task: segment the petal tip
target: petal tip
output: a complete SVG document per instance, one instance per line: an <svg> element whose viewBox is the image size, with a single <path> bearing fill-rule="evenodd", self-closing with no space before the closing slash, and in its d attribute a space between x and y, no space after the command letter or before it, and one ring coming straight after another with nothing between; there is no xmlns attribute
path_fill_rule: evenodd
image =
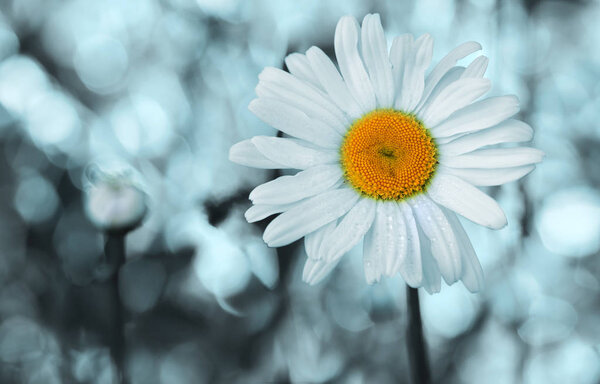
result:
<svg viewBox="0 0 600 384"><path fill-rule="evenodd" d="M345 15L340 18L336 26L336 29L335 34L337 38L341 32L343 32L342 28L347 28L358 24L358 21L353 16L349 15Z"/></svg>
<svg viewBox="0 0 600 384"><path fill-rule="evenodd" d="M411 277L406 276L402 276L404 280L407 285L413 288L418 288L422 286L423 284L423 278L421 273L419 276Z"/></svg>
<svg viewBox="0 0 600 384"><path fill-rule="evenodd" d="M489 228L496 230L501 230L507 227L508 223L506 218L504 215L504 220L489 224Z"/></svg>
<svg viewBox="0 0 600 384"><path fill-rule="evenodd" d="M234 146L230 147L229 149L228 156L228 160L232 162L236 162L234 161L235 157L235 151Z"/></svg>
<svg viewBox="0 0 600 384"><path fill-rule="evenodd" d="M248 105L248 110L251 112L256 115L256 110L258 102L259 104L259 99L258 98L252 99ZM255 91L260 88L260 83L256 86Z"/></svg>
<svg viewBox="0 0 600 384"><path fill-rule="evenodd" d="M485 288L485 282L482 277L482 279L477 279L477 281L473 282L474 281L469 281L461 280L461 281L463 285L469 292L474 294L482 292Z"/></svg>
<svg viewBox="0 0 600 384"><path fill-rule="evenodd" d="M230 147L229 149L228 156L229 161L233 162L237 164L244 164L240 162L240 157L242 156L242 152L241 147L243 142L238 142Z"/></svg>
<svg viewBox="0 0 600 384"><path fill-rule="evenodd" d="M256 187L255 189L253 189L250 193L248 197L249 199L252 203L256 203L255 201L257 196L255 195L257 195L256 191Z"/></svg>

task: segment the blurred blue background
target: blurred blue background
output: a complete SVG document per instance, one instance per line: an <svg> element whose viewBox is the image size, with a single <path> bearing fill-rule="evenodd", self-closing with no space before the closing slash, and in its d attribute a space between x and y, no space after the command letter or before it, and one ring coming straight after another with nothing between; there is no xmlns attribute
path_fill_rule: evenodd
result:
<svg viewBox="0 0 600 384"><path fill-rule="evenodd" d="M403 329L406 319L403 282L396 278L374 286L365 285L360 255L353 251L324 283L311 288L300 281L305 254L299 242L278 250L266 248L260 237L266 223L246 224L242 213L249 207L248 193L255 185L277 176L277 172L244 168L227 161L231 144L258 134L276 134L247 110L260 71L266 66L282 67L284 55L318 45L331 55L335 25L340 16L380 12L388 40L401 33L431 33L435 39L434 62L462 41L479 40L491 62L487 75L494 83L493 94L515 93L522 100L521 118L536 129L534 145L547 153L545 161L523 181L486 190L505 208L510 225L496 232L465 223L486 272L487 290L474 296L457 284L421 301L434 379L446 383L598 383L600 379L600 149L600 1L439 0L411 1L143 0L1 0L0 15L0 383L114 383L115 367L106 345L111 336L111 297L98 264L103 256L103 237L86 218L83 207L84 173L89 162L123 161L140 171L150 197L149 214L143 225L127 237L127 262L121 271L121 299L125 309L125 366L130 383L405 383L409 379Z"/></svg>

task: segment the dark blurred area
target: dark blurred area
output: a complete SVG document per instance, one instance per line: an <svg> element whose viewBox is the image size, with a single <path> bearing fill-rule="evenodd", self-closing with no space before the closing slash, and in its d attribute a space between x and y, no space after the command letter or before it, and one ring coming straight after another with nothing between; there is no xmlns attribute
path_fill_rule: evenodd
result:
<svg viewBox="0 0 600 384"><path fill-rule="evenodd" d="M312 288L300 281L305 252L300 242L280 249L267 248L260 237L266 223L247 224L242 213L250 206L246 196L253 187L280 174L242 167L227 161L231 144L258 134L277 134L246 110L263 67L282 67L286 54L318 45L331 55L335 25L340 16L351 14L360 19L368 12L380 12L388 40L401 33L431 33L435 40L434 62L462 41L479 40L491 62L487 73L495 94L518 94L522 104L521 118L536 129L535 146L546 152L546 160L523 181L488 190L507 212L509 227L495 232L464 222L486 273L487 290L473 296L462 285L444 286L440 294L422 297L424 324L435 381L447 383L600 383L600 170L600 1L438 0L414 1L138 0L0 0L0 383L116 383L121 363L129 383L408 383L404 329L406 318L403 283L398 277L369 287L364 279L360 257L354 249L324 283ZM137 185L149 196L144 224L126 236L126 261L120 271L118 301L111 272L104 269L106 236L85 207L89 165L124 164L134 170ZM133 210L133 194L114 203L117 210ZM111 356L111 348L123 332L120 363ZM110 195L100 194L97 201L114 200Z"/></svg>

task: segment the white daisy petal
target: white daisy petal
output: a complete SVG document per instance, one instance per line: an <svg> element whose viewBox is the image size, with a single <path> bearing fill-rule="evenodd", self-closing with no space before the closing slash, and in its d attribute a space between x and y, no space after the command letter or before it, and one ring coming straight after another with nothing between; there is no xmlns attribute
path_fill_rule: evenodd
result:
<svg viewBox="0 0 600 384"><path fill-rule="evenodd" d="M314 231L305 236L304 240L305 250L309 258L313 260L319 260L323 258L323 252L320 252L320 249L323 243L323 241L330 233L334 231L337 225L337 221L335 220Z"/></svg>
<svg viewBox="0 0 600 384"><path fill-rule="evenodd" d="M386 235L392 235L391 245L393 246L393 252L389 251L384 253L385 267L384 273L388 276L391 277L397 274L406 261L409 243L409 237L407 231L407 226L402 212L402 208L395 202L391 203L389 202L380 204L384 207L378 211L378 216L382 216L386 225L385 230ZM380 225L385 223L380 223Z"/></svg>
<svg viewBox="0 0 600 384"><path fill-rule="evenodd" d="M363 244L363 266L365 277L367 284L371 285L380 281L383 272L382 271L384 268L382 261L378 257L382 255L372 253L371 250L373 247L374 243L368 240L373 229L371 227L371 231L367 232Z"/></svg>
<svg viewBox="0 0 600 384"><path fill-rule="evenodd" d="M346 133L348 123L343 121L329 110L312 100L298 94L293 89L287 88L275 83L264 81L260 81L255 90L259 100L276 100L302 112L312 119L312 121L318 125L326 125L323 130L325 134L332 135L329 131L332 131L339 136ZM319 130L322 128L314 128Z"/></svg>
<svg viewBox="0 0 600 384"><path fill-rule="evenodd" d="M267 67L259 75L259 79L266 87L270 84L276 84L292 92L291 94L279 92L278 95L294 105L299 105L298 96L306 99L315 104L320 106L337 120L338 125L347 126L350 122L342 109L338 108L330 97L318 88L305 81L299 79L289 73L277 68Z"/></svg>
<svg viewBox="0 0 600 384"><path fill-rule="evenodd" d="M310 142L325 148L338 148L342 140L341 135L332 128L315 119L315 121L300 110L291 106L287 103L275 99L262 97L251 101L248 109L264 122L277 129L287 134Z"/></svg>
<svg viewBox="0 0 600 384"><path fill-rule="evenodd" d="M467 42L460 45L447 54L444 58L442 58L429 74L426 79L421 101L416 109L419 109L427 100L439 81L441 80L446 73L448 71L456 65L457 61L473 53L482 49L481 45L476 42Z"/></svg>
<svg viewBox="0 0 600 384"><path fill-rule="evenodd" d="M455 168L482 168L487 169L515 167L537 163L541 162L544 156L544 152L534 148L524 147L516 147L512 148L499 148L481 149L457 156L445 156L443 153L439 160L442 165Z"/></svg>
<svg viewBox="0 0 600 384"><path fill-rule="evenodd" d="M443 77L438 83L428 98L428 99L422 106L415 110L416 115L420 115L422 110L429 108L430 104L437 99L440 93L450 85L461 78L465 71L465 68L461 66L457 66L450 69Z"/></svg>
<svg viewBox="0 0 600 384"><path fill-rule="evenodd" d="M423 262L423 288L430 294L440 293L441 288L441 275L433 257L430 253L430 251L424 251Z"/></svg>
<svg viewBox="0 0 600 384"><path fill-rule="evenodd" d="M285 58L285 63L287 68L289 72L298 78L302 80L306 81L310 83L316 87L320 88L321 86L317 78L312 69L308 60L305 55L298 53L292 53Z"/></svg>
<svg viewBox="0 0 600 384"><path fill-rule="evenodd" d="M363 247L363 259L366 279L369 284L379 281L382 274L392 276L396 274L405 260L407 251L408 244L405 221L400 206L395 202L377 202L376 214L371 228L365 237Z"/></svg>
<svg viewBox="0 0 600 384"><path fill-rule="evenodd" d="M324 278L328 276L331 271L335 268L341 259L333 260L335 261L328 262L324 260L319 260L307 259L303 271L303 281L311 285L315 285L321 282Z"/></svg>
<svg viewBox="0 0 600 384"><path fill-rule="evenodd" d="M514 96L501 96L499 97L493 97L482 100L472 104L456 112L446 120L438 125L430 128L435 137L447 137L461 133L478 131L495 125L511 117L519 111L519 100Z"/></svg>
<svg viewBox="0 0 600 384"><path fill-rule="evenodd" d="M399 205L403 216L406 227L407 239L407 249L406 256L400 268L400 273L405 282L412 287L418 287L422 284L423 278L423 268L421 254L421 246L418 227L411 208L409 204L405 202L401 202Z"/></svg>
<svg viewBox="0 0 600 384"><path fill-rule="evenodd" d="M431 245L431 252L438 265L439 270L447 284L451 284L459 280L461 276L461 262L458 245L457 241L448 221L442 210L437 205L424 195L419 195L409 201L418 222L424 233L429 240Z"/></svg>
<svg viewBox="0 0 600 384"><path fill-rule="evenodd" d="M523 142L530 141L533 137L533 129L527 124L518 120L511 119L485 130L463 136L449 143L440 146L440 152L446 155L458 155L470 152L485 146L494 145L504 143Z"/></svg>
<svg viewBox="0 0 600 384"><path fill-rule="evenodd" d="M407 230L407 226L405 221L400 210L400 215L397 223L399 240L397 246L397 254L386 264L386 268L385 272L386 276L390 277L394 276L400 272L401 268L405 266L407 262L407 257L409 249L409 245L410 241ZM405 267L405 271L409 271L410 267Z"/></svg>
<svg viewBox="0 0 600 384"><path fill-rule="evenodd" d="M360 32L360 28L355 18L350 16L344 16L339 21L336 27L334 46L339 68L345 82L349 90L362 109L363 113L368 112L376 108L376 100L374 90L359 53L358 47Z"/></svg>
<svg viewBox="0 0 600 384"><path fill-rule="evenodd" d="M274 214L280 213L288 210L303 202L302 200L296 202L285 204L260 204L251 206L245 213L245 217L247 222L251 223L262 220Z"/></svg>
<svg viewBox="0 0 600 384"><path fill-rule="evenodd" d="M424 34L414 42L412 51L405 64L401 90L399 96L396 100L395 104L395 108L403 111L412 112L418 104L422 97L425 83L424 74L426 70L430 65L433 52L433 38L428 34Z"/></svg>
<svg viewBox="0 0 600 384"><path fill-rule="evenodd" d="M264 241L271 247L277 247L289 244L296 240L345 214L355 205L360 196L353 190L345 188L328 191L308 199L302 203L276 217L267 227L264 232L263 237Z"/></svg>
<svg viewBox="0 0 600 384"><path fill-rule="evenodd" d="M251 140L256 147L264 156L273 161L283 165L282 168L305 169L319 165L338 162L339 158L339 154L334 150L320 150L302 145L291 139L275 137L259 136L254 136Z"/></svg>
<svg viewBox="0 0 600 384"><path fill-rule="evenodd" d="M442 171L458 177L475 186L493 186L500 185L517 180L526 175L535 169L535 165L525 165L518 167L488 169L466 168L456 168L440 167L440 172Z"/></svg>
<svg viewBox="0 0 600 384"><path fill-rule="evenodd" d="M491 87L491 83L489 79L477 78L462 78L452 83L442 90L436 98L425 108L419 114L424 124L429 127L434 127L449 116L454 112L468 105L489 91Z"/></svg>
<svg viewBox="0 0 600 384"><path fill-rule="evenodd" d="M300 172L293 176L282 176L276 179L258 186L250 193L249 198L256 204L285 204L297 201L323 192L335 186L342 177L342 172L340 166L336 164L312 167Z"/></svg>
<svg viewBox="0 0 600 384"><path fill-rule="evenodd" d="M394 89L398 90L402 90L402 83L404 75L405 65L413 48L414 40L412 34L403 34L394 39L390 48L389 59L392 66L392 73L394 81Z"/></svg>
<svg viewBox="0 0 600 384"><path fill-rule="evenodd" d="M375 215L376 205L375 201L368 199L361 199L340 221L334 231L327 235L320 250L327 261L331 261L341 257L362 240L364 235L371 227Z"/></svg>
<svg viewBox="0 0 600 384"><path fill-rule="evenodd" d="M489 61L486 56L480 55L482 56L477 57L474 61L470 63L464 72L461 76L463 78L480 78L484 75L488 65Z"/></svg>
<svg viewBox="0 0 600 384"><path fill-rule="evenodd" d="M437 264L431 252L431 243L420 228L418 232L420 239L421 248L422 270L423 277L422 282L423 288L430 294L438 293L441 289L441 274Z"/></svg>
<svg viewBox="0 0 600 384"><path fill-rule="evenodd" d="M428 195L437 203L453 211L478 224L484 226L494 229L501 229L506 225L507 221L504 213L496 201L475 187L459 178L448 174L439 173L433 179L427 191Z"/></svg>
<svg viewBox="0 0 600 384"><path fill-rule="evenodd" d="M287 168L281 164L269 159L260 152L252 142L251 138L237 143L232 146L229 151L229 160L238 164L256 168L270 169Z"/></svg>
<svg viewBox="0 0 600 384"><path fill-rule="evenodd" d="M307 50L306 55L315 74L331 99L338 107L349 115L353 120L359 117L364 113L361 107L357 102L349 91L347 86L333 63L321 49L313 46Z"/></svg>
<svg viewBox="0 0 600 384"><path fill-rule="evenodd" d="M462 225L455 214L447 209L443 209L446 216L451 226L459 244L462 264L462 275L461 279L466 288L473 293L481 291L484 287L484 277L483 270L471 243Z"/></svg>
<svg viewBox="0 0 600 384"><path fill-rule="evenodd" d="M447 144L460 137L464 136L466 134L457 134L459 135L455 135L447 137L435 137L435 140L436 144L441 146L442 145Z"/></svg>
<svg viewBox="0 0 600 384"><path fill-rule="evenodd" d="M361 35L362 42L361 46L363 58L377 98L377 106L381 108L389 108L393 106L394 96L394 80L392 74L392 70L388 54L387 45L379 14L369 14L364 17L362 26Z"/></svg>

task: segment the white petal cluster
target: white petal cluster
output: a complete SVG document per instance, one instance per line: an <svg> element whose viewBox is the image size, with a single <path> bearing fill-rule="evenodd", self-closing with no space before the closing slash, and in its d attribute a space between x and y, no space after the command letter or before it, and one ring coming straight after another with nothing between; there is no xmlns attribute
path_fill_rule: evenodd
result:
<svg viewBox="0 0 600 384"><path fill-rule="evenodd" d="M481 46L475 42L464 43L447 54L427 73L433 54L433 39L428 33L415 39L411 34L395 37L389 50L378 14L365 16L361 27L353 17L343 17L337 24L334 46L339 69L320 48L310 47L305 54L293 53L284 60L290 73L274 68L265 68L259 76L256 98L248 107L260 119L289 136L284 138L258 136L235 144L230 151L230 159L240 164L260 168L301 170L295 176L284 176L259 186L249 195L254 205L245 213L249 223L279 214L266 228L263 239L271 247L283 246L304 237L307 259L303 279L313 285L322 280L351 248L363 241L364 267L367 283L375 283L385 276L400 274L411 287L423 287L430 293L440 291L442 277L449 285L460 280L472 292L482 289L484 281L482 269L471 244L456 214L489 228L498 229L507 225L506 217L497 202L476 187L499 185L518 179L529 173L543 157L543 152L533 148L509 145L532 140L533 130L527 124L511 118L520 110L516 96L482 98L491 88L490 80L483 78L488 62L486 56L478 56L466 67L456 65L458 61L480 50ZM378 201L361 196L346 184L340 166L339 149L345 134L354 120L378 108L391 108L415 115L428 128L438 147L439 165L425 193L403 201Z"/></svg>

